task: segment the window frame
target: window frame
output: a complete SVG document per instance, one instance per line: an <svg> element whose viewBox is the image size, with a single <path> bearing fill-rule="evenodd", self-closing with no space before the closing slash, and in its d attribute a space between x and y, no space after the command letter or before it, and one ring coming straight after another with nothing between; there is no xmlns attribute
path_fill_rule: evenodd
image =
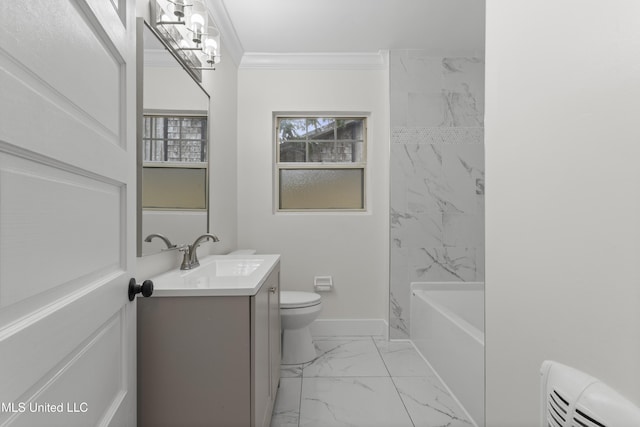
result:
<svg viewBox="0 0 640 427"><path fill-rule="evenodd" d="M272 124L273 136L273 211L277 214L354 214L369 213L368 203L369 174L368 169L368 147L370 138L369 129L370 113L362 112L301 112L274 112ZM356 119L363 121L362 158L359 162L280 162L279 131L280 119L315 119L323 118L339 120ZM357 169L362 170L362 208L331 208L289 209L280 207L280 172L283 168L297 170L303 169L316 170ZM334 142L341 141L334 138Z"/></svg>

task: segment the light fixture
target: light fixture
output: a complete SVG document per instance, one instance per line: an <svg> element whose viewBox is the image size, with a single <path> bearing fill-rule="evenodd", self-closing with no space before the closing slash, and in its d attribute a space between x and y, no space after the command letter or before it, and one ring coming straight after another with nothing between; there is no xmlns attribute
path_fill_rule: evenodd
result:
<svg viewBox="0 0 640 427"><path fill-rule="evenodd" d="M202 82L202 70L215 70L214 65L220 62L220 34L213 21L205 5L203 0L152 0L150 3L152 27L154 31L173 55L197 82Z"/></svg>
<svg viewBox="0 0 640 427"><path fill-rule="evenodd" d="M220 34L218 30L213 26L209 26L207 29L206 35L204 39L203 46L202 50L205 55L204 59L210 67L219 62L220 55L219 54L219 44Z"/></svg>
<svg viewBox="0 0 640 427"><path fill-rule="evenodd" d="M193 0L192 10L189 19L189 23L188 28L191 32L193 44L194 42L198 47L202 42L202 37L207 24L206 22L207 12L202 1L197 0Z"/></svg>

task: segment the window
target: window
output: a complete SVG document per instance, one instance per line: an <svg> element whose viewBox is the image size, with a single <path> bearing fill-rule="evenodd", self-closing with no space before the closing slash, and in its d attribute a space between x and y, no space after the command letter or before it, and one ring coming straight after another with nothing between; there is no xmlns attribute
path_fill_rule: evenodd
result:
<svg viewBox="0 0 640 427"><path fill-rule="evenodd" d="M143 209L178 209L201 210L207 208L208 177L207 128L207 115L181 115L176 112L171 114L145 114L143 120L143 157L142 198Z"/></svg>
<svg viewBox="0 0 640 427"><path fill-rule="evenodd" d="M276 170L277 206L279 211L365 211L366 130L366 117L318 116L276 116Z"/></svg>
<svg viewBox="0 0 640 427"><path fill-rule="evenodd" d="M206 138L207 116L168 116L144 115L144 122L143 141L145 162L207 162L207 142Z"/></svg>

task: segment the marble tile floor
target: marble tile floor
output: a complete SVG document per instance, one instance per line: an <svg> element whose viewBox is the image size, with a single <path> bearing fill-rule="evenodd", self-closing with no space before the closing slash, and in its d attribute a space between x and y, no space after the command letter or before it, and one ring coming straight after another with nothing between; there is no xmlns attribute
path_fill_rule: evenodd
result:
<svg viewBox="0 0 640 427"><path fill-rule="evenodd" d="M474 426L409 341L388 341L381 337L315 337L314 342L318 356L313 362L300 365L282 365L281 380L270 427L331 427L335 426L368 427L470 427Z"/></svg>

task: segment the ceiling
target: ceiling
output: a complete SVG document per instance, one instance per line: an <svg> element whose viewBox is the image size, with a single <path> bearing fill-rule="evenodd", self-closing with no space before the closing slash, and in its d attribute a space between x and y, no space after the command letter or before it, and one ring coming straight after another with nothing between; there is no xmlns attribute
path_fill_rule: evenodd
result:
<svg viewBox="0 0 640 427"><path fill-rule="evenodd" d="M225 22L219 23L226 43L234 44L238 55L258 53L282 54L305 53L372 53L384 50L410 48L452 52L484 51L484 30L485 0L212 0L218 20L222 17Z"/></svg>

